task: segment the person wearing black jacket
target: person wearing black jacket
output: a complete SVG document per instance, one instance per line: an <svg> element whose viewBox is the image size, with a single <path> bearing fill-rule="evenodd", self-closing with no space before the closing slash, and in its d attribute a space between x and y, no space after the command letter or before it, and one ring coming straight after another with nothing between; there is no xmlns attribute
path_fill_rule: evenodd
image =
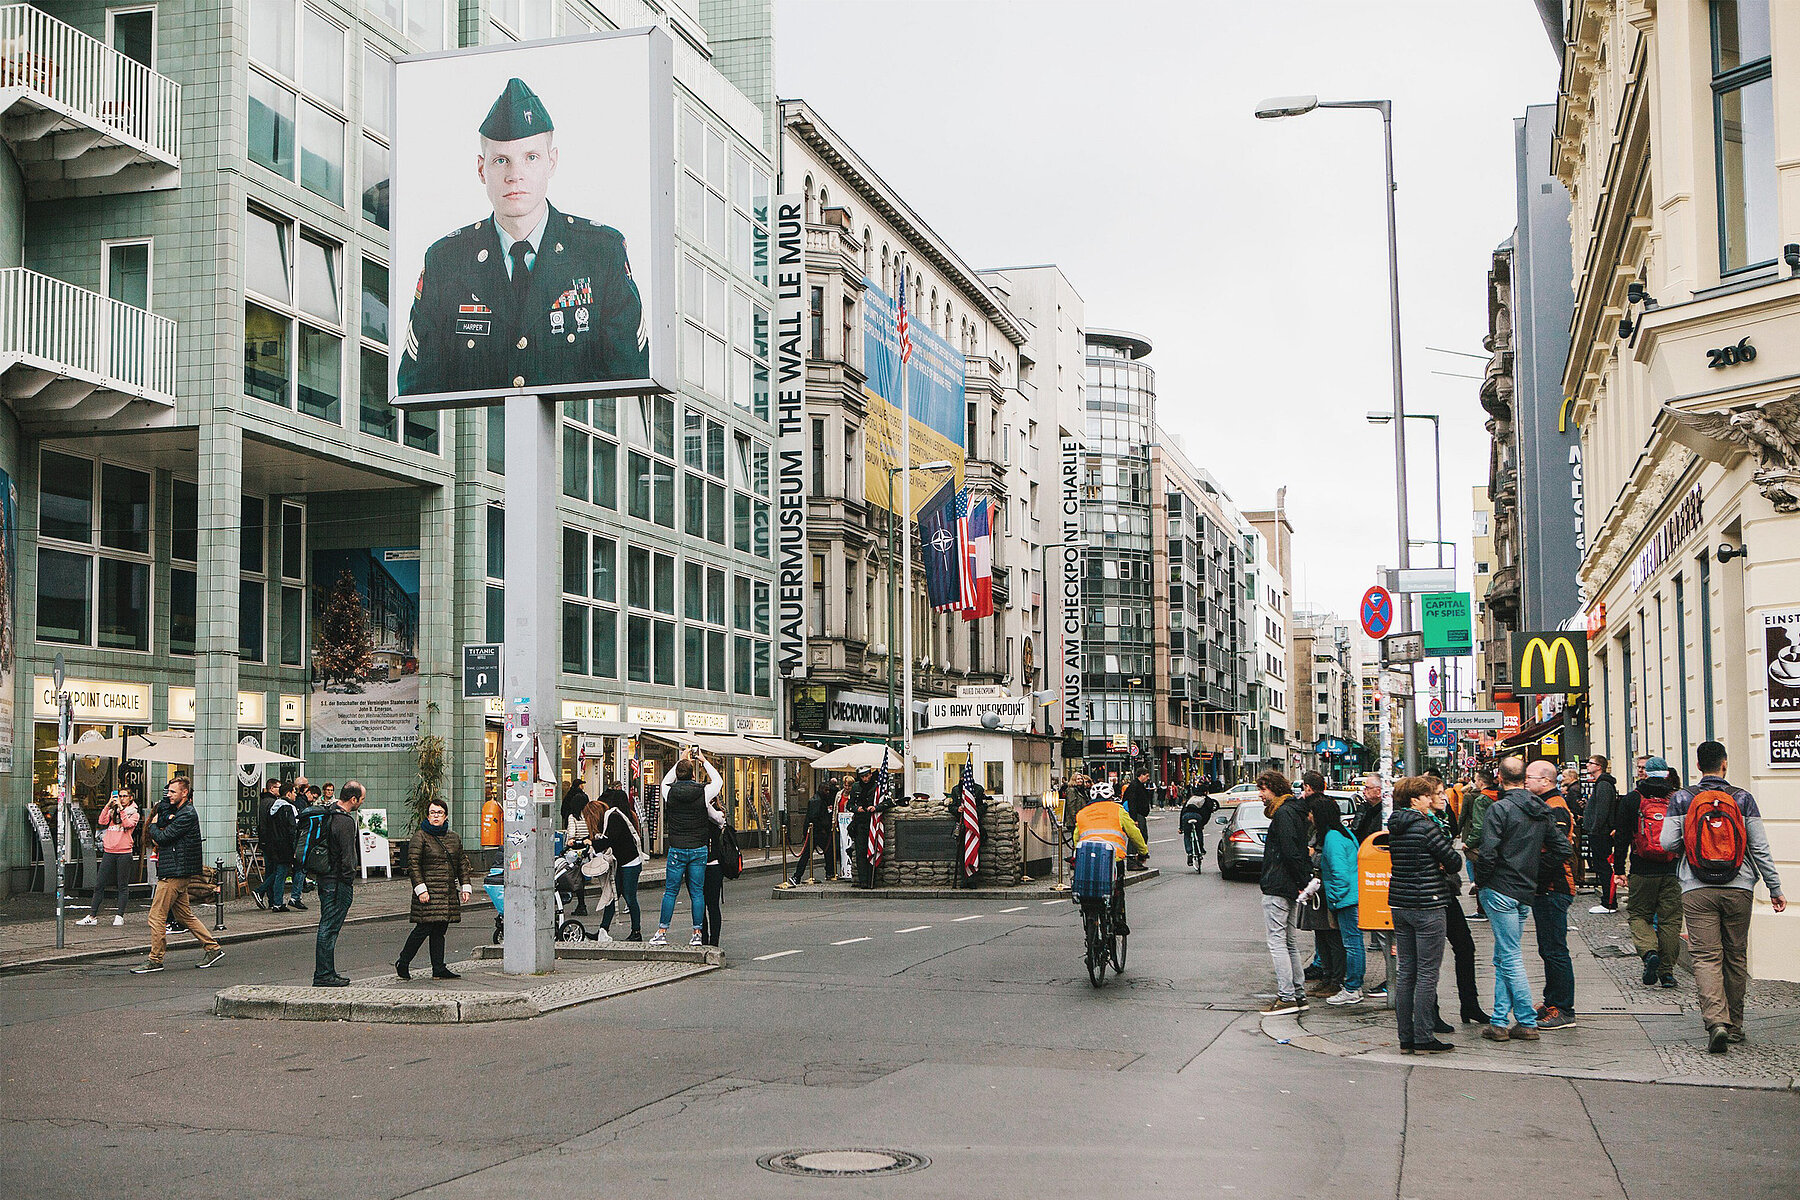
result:
<svg viewBox="0 0 1800 1200"><path fill-rule="evenodd" d="M830 775L822 773L815 790L808 802L802 845L793 875L778 886L787 888L798 887L806 873L816 850L825 861L829 875L836 876L831 869L831 813L838 790L837 785ZM815 884L819 882L815 874L811 881Z"/></svg>
<svg viewBox="0 0 1800 1200"><path fill-rule="evenodd" d="M335 944L352 903L353 885L360 859L360 828L355 813L364 803L365 789L358 781L348 781L333 804L326 807L326 854L328 869L315 878L320 908L319 924L316 936L313 987L345 987L351 981L335 970Z"/></svg>
<svg viewBox="0 0 1800 1200"><path fill-rule="evenodd" d="M1586 762L1586 803L1582 820L1582 831L1600 900L1592 910L1595 914L1617 911L1617 876L1615 868L1623 863L1623 859L1613 859L1614 831L1617 827L1618 794L1614 777L1608 773L1608 758L1595 753Z"/></svg>
<svg viewBox="0 0 1800 1200"><path fill-rule="evenodd" d="M850 789L849 807L851 811L850 834L855 886L865 889L874 888L874 867L868 853L868 836L874 813L880 801L880 788L872 766L864 766L858 769L856 780Z"/></svg>
<svg viewBox="0 0 1800 1200"><path fill-rule="evenodd" d="M1540 865L1555 867L1572 855L1572 847L1545 801L1525 788L1525 765L1517 755L1502 759L1498 776L1503 795L1488 810L1482 824L1481 843L1474 873L1494 938L1495 1000L1482 1038L1495 1041L1538 1040L1537 1018L1519 947L1524 918L1536 896Z"/></svg>
<svg viewBox="0 0 1800 1200"><path fill-rule="evenodd" d="M1268 946L1276 974L1277 997L1262 1011L1269 1016L1302 1011L1307 1007L1304 986L1304 964L1298 946L1296 919L1300 892L1312 884L1312 866L1308 846L1309 836L1304 805L1295 800L1288 779L1271 769L1257 776L1256 784L1271 823L1266 834L1260 885Z"/></svg>
<svg viewBox="0 0 1800 1200"><path fill-rule="evenodd" d="M151 948L146 962L133 970L134 975L162 972L168 928L171 920L190 931L201 944L204 952L197 968L209 968L224 956L219 943L193 913L188 894L189 879L202 874L204 861L201 825L192 801L191 782L182 775L171 780L147 834L158 850L158 879L150 912Z"/></svg>
<svg viewBox="0 0 1800 1200"><path fill-rule="evenodd" d="M1438 785L1433 779L1417 776L1399 780L1394 789L1395 810L1388 822L1389 846L1392 862L1389 890L1397 955L1397 974L1394 991L1400 1043L1403 1053L1439 1053L1454 1049L1453 1044L1438 1040L1437 986L1446 937L1446 909L1459 889L1457 875L1463 863L1445 832L1428 813Z"/></svg>
<svg viewBox="0 0 1800 1200"><path fill-rule="evenodd" d="M1624 868L1629 862L1627 908L1633 943L1643 962L1642 984L1672 988L1676 986L1673 970L1682 946L1683 907L1677 869L1678 852L1661 850L1659 827L1645 852L1635 848L1634 840L1645 800L1667 812L1667 799L1676 789L1676 779L1664 760L1655 756L1646 763L1646 778L1617 804L1612 847L1614 865Z"/></svg>
<svg viewBox="0 0 1800 1200"><path fill-rule="evenodd" d="M1121 801L1134 822L1148 839L1148 820L1152 805L1152 793L1149 783L1150 773L1147 768L1140 767L1136 773L1134 779L1124 789Z"/></svg>
<svg viewBox="0 0 1800 1200"><path fill-rule="evenodd" d="M261 797L258 836L264 864L264 878L254 894L259 906L266 905L271 911L284 912L288 907L282 900L291 875L298 882L294 860L298 812L278 787L272 783L270 790Z"/></svg>
<svg viewBox="0 0 1800 1200"><path fill-rule="evenodd" d="M1378 777L1372 774L1364 777L1360 798L1350 823L1350 832L1359 847L1370 837L1381 831L1385 826L1383 811L1383 795L1381 783Z"/></svg>

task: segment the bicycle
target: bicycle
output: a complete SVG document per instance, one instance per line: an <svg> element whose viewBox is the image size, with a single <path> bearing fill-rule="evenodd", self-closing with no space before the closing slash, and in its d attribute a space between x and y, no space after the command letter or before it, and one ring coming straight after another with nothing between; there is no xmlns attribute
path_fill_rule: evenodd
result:
<svg viewBox="0 0 1800 1200"><path fill-rule="evenodd" d="M1184 820L1183 827L1184 843L1189 862L1198 874L1202 872L1205 852L1204 827L1206 822L1196 819Z"/></svg>
<svg viewBox="0 0 1800 1200"><path fill-rule="evenodd" d="M1122 879L1120 875L1111 895L1103 900L1085 896L1081 901L1084 931L1084 959L1091 985L1097 989L1104 985L1107 967L1110 962L1115 973L1123 974L1128 951L1128 935L1119 930L1119 913Z"/></svg>

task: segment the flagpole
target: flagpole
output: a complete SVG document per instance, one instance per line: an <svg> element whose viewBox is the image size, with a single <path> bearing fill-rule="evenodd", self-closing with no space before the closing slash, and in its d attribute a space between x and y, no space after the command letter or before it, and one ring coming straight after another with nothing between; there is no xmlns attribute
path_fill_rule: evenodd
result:
<svg viewBox="0 0 1800 1200"><path fill-rule="evenodd" d="M900 461L902 489L899 551L902 559L903 673L901 720L901 776L903 790L910 796L913 684L914 645L912 613L913 597L911 537L912 512L911 447L908 363L897 346L900 378ZM907 255L900 255L900 297L904 308Z"/></svg>

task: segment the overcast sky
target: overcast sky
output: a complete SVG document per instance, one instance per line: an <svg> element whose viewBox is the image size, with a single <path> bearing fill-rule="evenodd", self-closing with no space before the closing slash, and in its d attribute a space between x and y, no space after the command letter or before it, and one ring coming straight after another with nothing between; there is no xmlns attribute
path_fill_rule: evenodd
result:
<svg viewBox="0 0 1800 1200"><path fill-rule="evenodd" d="M1486 483L1487 439L1476 389L1482 361L1427 349L1481 353L1490 254L1514 229L1513 118L1556 97L1557 60L1531 0L1156 2L1149 0L776 0L776 91L805 99L975 268L1056 262L1085 299L1087 324L1141 332L1153 341L1161 420L1243 508L1268 507L1282 484L1296 535L1295 597L1352 616L1376 565L1396 562L1392 432L1366 423L1365 412L1391 409L1380 123L1374 112L1321 112L1282 121L1254 120L1260 98L1310 92L1327 99L1389 98L1394 104L1405 390L1408 411L1443 413L1445 535L1461 542L1459 587L1466 587L1472 485ZM1432 538L1435 517L1430 423L1408 422L1413 538Z"/></svg>

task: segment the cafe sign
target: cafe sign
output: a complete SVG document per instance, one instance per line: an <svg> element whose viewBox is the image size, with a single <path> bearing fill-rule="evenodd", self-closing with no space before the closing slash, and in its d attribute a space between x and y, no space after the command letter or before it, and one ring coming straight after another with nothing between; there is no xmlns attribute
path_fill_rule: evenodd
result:
<svg viewBox="0 0 1800 1200"><path fill-rule="evenodd" d="M586 720L617 723L619 719L619 708L617 704L568 700L563 700L561 706L561 719L565 721ZM504 710L502 702L502 715Z"/></svg>
<svg viewBox="0 0 1800 1200"><path fill-rule="evenodd" d="M66 678L64 689L71 695L73 716L76 721L125 722L144 723L149 721L151 709L151 687L147 684L100 681ZM58 718L57 690L51 676L35 676L33 680L34 717L53 721Z"/></svg>
<svg viewBox="0 0 1800 1200"><path fill-rule="evenodd" d="M189 687L171 686L169 690L169 705L168 724L180 726L193 726L196 722L197 700L196 689ZM238 728L263 728L265 724L266 708L266 698L263 693L239 691L238 696Z"/></svg>

